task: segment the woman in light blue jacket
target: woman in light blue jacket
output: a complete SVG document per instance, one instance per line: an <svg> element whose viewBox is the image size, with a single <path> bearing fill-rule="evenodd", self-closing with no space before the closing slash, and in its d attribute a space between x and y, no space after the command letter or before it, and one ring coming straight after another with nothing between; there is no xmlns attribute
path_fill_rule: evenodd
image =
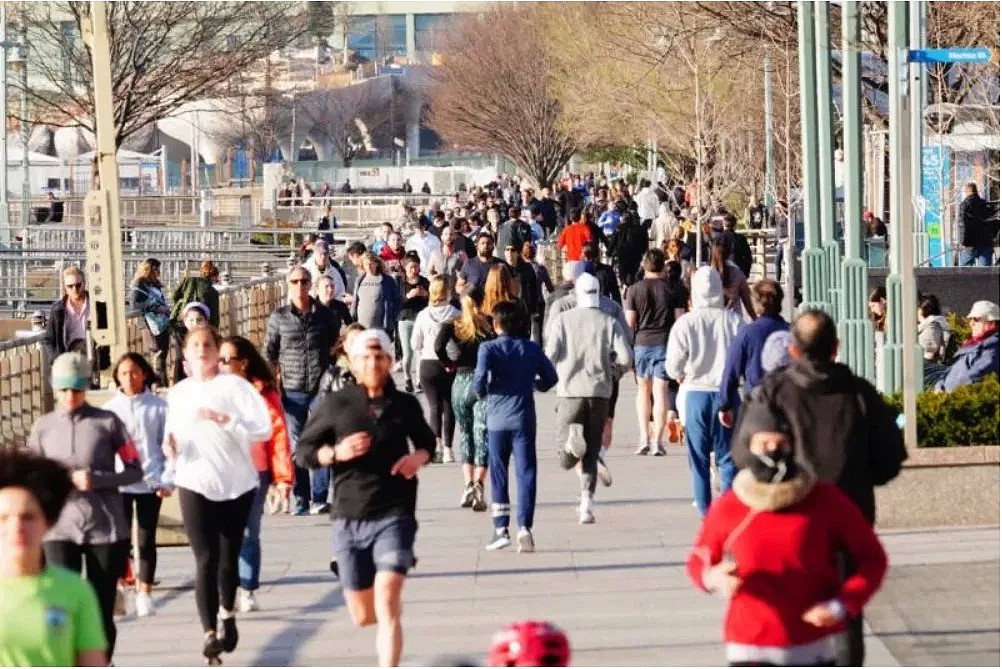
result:
<svg viewBox="0 0 1002 669"><path fill-rule="evenodd" d="M164 481L165 459L162 448L164 437L167 408L166 402L150 391L150 385L158 379L150 364L138 353L130 352L121 357L114 369L114 380L119 392L103 407L118 416L125 425L139 453L144 475L142 482L120 488L125 505L125 515L128 527L132 527L133 514L137 517L138 531L139 574L136 602L136 613L140 616L147 616L154 613L151 595L157 561L156 534L162 498L171 495L171 489Z"/></svg>

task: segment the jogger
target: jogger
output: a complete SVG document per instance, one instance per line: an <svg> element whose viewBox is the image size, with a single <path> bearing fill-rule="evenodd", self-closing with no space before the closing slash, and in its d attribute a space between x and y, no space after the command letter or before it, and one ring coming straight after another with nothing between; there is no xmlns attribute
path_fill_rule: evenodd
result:
<svg viewBox="0 0 1002 669"><path fill-rule="evenodd" d="M536 495L537 479L536 430L534 423L515 430L488 430L489 475L491 482L491 505L492 521L496 531L507 531L510 523L509 464L513 455L515 460L517 501L516 518L519 528L533 528Z"/></svg>

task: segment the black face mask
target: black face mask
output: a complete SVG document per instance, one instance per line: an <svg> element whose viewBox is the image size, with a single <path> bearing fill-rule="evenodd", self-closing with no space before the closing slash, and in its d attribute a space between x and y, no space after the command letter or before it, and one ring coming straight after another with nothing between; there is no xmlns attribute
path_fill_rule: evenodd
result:
<svg viewBox="0 0 1002 669"><path fill-rule="evenodd" d="M794 478L800 474L801 470L796 461L792 449L787 448L767 454L756 455L748 468L756 480L762 483L780 483Z"/></svg>

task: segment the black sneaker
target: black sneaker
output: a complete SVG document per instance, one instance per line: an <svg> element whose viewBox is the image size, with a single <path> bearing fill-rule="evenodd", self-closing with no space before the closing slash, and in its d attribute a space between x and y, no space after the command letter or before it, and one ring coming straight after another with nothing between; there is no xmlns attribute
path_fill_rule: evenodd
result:
<svg viewBox="0 0 1002 669"><path fill-rule="evenodd" d="M215 632L210 632L205 635L203 642L203 647L202 652L207 662L210 666L219 664L219 655L224 652Z"/></svg>
<svg viewBox="0 0 1002 669"><path fill-rule="evenodd" d="M220 623L222 635L220 635L219 642L222 648L223 652L229 653L233 652L236 648L239 640L239 636L236 624L236 618L234 614L229 617L222 619Z"/></svg>
<svg viewBox="0 0 1002 669"><path fill-rule="evenodd" d="M331 559L329 564L329 568L331 572L336 578L340 579L338 563L336 559Z"/></svg>

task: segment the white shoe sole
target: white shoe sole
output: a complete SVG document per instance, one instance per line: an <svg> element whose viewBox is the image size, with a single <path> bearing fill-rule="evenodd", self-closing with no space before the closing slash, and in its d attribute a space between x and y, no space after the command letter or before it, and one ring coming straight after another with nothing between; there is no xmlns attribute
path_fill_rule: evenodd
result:
<svg viewBox="0 0 1002 669"><path fill-rule="evenodd" d="M577 424L572 425L565 443L565 450L579 460L584 456L587 450L587 444L584 438L582 431L573 429Z"/></svg>
<svg viewBox="0 0 1002 669"><path fill-rule="evenodd" d="M579 524L583 525L594 524L596 519L592 513L587 513L585 514L579 514Z"/></svg>
<svg viewBox="0 0 1002 669"><path fill-rule="evenodd" d="M601 458L598 462L597 471L597 475L601 483L606 487L610 487L613 482L612 474L605 462Z"/></svg>
<svg viewBox="0 0 1002 669"><path fill-rule="evenodd" d="M490 551L496 551L505 549L510 547L512 543L510 539L503 542L492 542L485 547L485 550Z"/></svg>

